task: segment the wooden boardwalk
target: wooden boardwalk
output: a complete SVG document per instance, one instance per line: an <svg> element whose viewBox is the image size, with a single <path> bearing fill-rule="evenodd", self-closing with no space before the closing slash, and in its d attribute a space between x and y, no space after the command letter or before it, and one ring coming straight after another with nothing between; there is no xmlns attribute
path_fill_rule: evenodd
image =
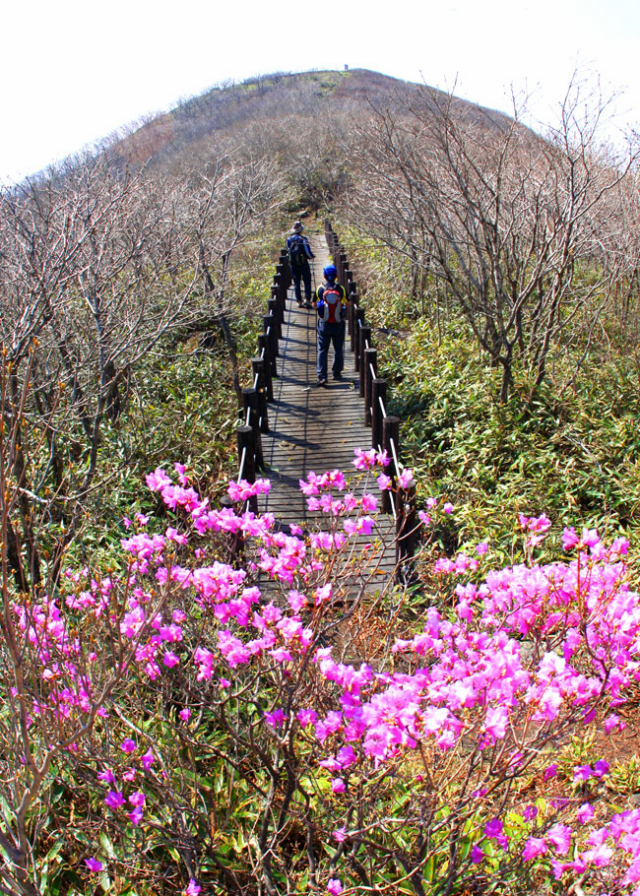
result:
<svg viewBox="0 0 640 896"><path fill-rule="evenodd" d="M305 496L300 492L299 483L311 470L318 474L337 468L351 478L355 473L353 448L368 449L371 445L371 430L364 425L364 404L358 392L358 376L354 369L354 356L350 349L348 335L345 344L345 364L342 381L331 380L332 348L329 353L329 381L325 387L317 387L316 360L316 310L298 307L290 288L279 347L278 377L274 382L274 402L269 405L270 434L263 435L263 451L272 485L270 493L262 498L260 510L273 512L282 527L293 523L306 528L319 517L308 510ZM322 282L322 271L329 259L325 235L312 235L310 241L315 257L316 286ZM377 537L389 542L393 529L393 518L381 517ZM392 545L385 550L379 566L389 574L395 565L395 552ZM380 495L374 481L369 490ZM372 542L375 535L358 541Z"/></svg>

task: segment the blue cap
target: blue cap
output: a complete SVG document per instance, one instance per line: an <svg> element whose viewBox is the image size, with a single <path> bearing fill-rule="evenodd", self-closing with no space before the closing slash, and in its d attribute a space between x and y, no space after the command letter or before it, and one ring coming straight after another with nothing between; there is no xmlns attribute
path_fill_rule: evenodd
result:
<svg viewBox="0 0 640 896"><path fill-rule="evenodd" d="M337 271L336 267L332 264L325 266L323 273L326 280L332 281L336 279L337 275Z"/></svg>

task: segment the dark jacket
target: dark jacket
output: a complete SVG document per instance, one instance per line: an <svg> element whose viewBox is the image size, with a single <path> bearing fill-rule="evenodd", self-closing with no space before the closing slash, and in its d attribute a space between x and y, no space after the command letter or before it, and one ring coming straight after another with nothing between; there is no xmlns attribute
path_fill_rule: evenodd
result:
<svg viewBox="0 0 640 896"><path fill-rule="evenodd" d="M314 256L311 250L309 242L307 238L301 234L293 234L286 239L287 250L290 251L292 246L296 241L301 240L306 258L307 259L313 259Z"/></svg>

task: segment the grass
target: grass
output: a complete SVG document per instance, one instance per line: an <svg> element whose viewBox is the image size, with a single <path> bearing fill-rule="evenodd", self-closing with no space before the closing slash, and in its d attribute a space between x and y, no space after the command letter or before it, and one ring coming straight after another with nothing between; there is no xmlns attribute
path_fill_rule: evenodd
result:
<svg viewBox="0 0 640 896"><path fill-rule="evenodd" d="M499 561L512 562L518 551L518 514L548 514L558 534L566 525L597 527L610 538L622 532L633 539L640 523L640 380L638 364L608 334L592 351L571 389L561 391L576 362L570 347L558 346L549 378L534 392L526 372L518 369L512 394L505 405L497 400L501 372L491 368L464 322L453 315L437 327L429 294L422 315L418 303L404 291L403 262L391 275L395 290L389 290L390 268L396 263L360 238L353 254L368 318L379 331L373 335L378 346L380 375L390 381L389 411L400 417L402 449L405 462L416 470L419 502L434 494L444 494L457 508L440 548L450 553L488 539ZM615 332L616 320L611 319L611 332Z"/></svg>

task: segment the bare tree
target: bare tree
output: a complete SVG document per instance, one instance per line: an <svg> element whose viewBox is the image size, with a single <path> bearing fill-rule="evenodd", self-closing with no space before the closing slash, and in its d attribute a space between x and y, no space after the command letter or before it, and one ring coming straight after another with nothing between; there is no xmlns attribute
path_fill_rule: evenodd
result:
<svg viewBox="0 0 640 896"><path fill-rule="evenodd" d="M232 322L242 312L224 293L232 254L258 231L283 198L272 163L242 155L236 149L220 155L206 173L189 173L176 180L142 170L133 175L113 168L105 156L85 160L0 196L0 338L9 368L5 406L8 420L20 419L22 431L12 455L22 523L11 552L11 564L22 585L41 580L41 560L33 525L37 504L45 499L58 538L54 564L86 513L88 498L103 481L98 472L105 421L117 422L139 363L168 334L187 329L220 326L229 352L236 391L241 393ZM26 404L22 417L17 413L24 393Z"/></svg>
<svg viewBox="0 0 640 896"><path fill-rule="evenodd" d="M549 353L563 331L579 316L597 320L619 270L619 254L610 229L602 226L598 211L609 204L634 165L634 152L618 157L603 154L596 141L602 107L583 107L578 88L572 84L562 106L559 126L544 140L520 124L517 113L513 120L475 121L458 117L454 100L426 90L422 101L398 113L380 112L362 144L363 181L352 207L358 226L446 284L448 295L465 317L482 348L488 353L493 364L502 368L501 401L508 397L517 357L531 371L535 388L545 378Z"/></svg>
<svg viewBox="0 0 640 896"><path fill-rule="evenodd" d="M226 294L228 279L232 258L244 244L256 237L287 199L288 192L275 162L260 154L255 155L232 142L198 171L190 172L182 181L183 225L189 233L192 249L198 260L204 298L202 305L203 317L200 321L200 329L219 328L223 337L232 371L233 387L240 404L242 400L238 354L232 323L243 313L234 298Z"/></svg>

